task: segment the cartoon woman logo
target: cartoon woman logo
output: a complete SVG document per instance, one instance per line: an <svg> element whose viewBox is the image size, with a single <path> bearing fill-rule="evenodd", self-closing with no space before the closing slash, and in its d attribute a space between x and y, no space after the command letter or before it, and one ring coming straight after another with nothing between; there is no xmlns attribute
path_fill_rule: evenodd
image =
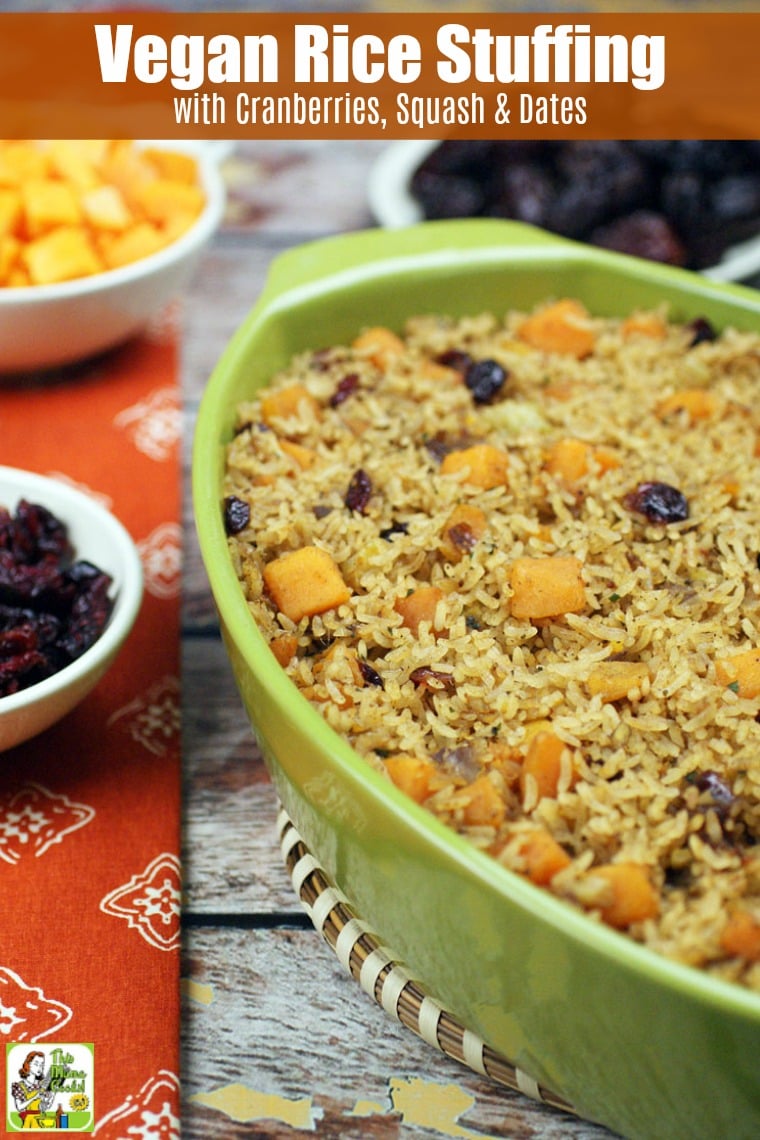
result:
<svg viewBox="0 0 760 1140"><path fill-rule="evenodd" d="M45 1054L40 1051L31 1051L26 1056L19 1070L19 1080L13 1083L11 1090L15 1105L21 1119L23 1129L39 1129L46 1126L43 1122L43 1118L52 1105L56 1093L49 1090L50 1080L50 1073L45 1074Z"/></svg>

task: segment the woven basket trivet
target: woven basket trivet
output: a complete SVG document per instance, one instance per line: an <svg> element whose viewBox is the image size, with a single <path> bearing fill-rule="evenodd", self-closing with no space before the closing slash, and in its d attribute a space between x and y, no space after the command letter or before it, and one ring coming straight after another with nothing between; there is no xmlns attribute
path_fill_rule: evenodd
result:
<svg viewBox="0 0 760 1140"><path fill-rule="evenodd" d="M285 811L281 810L278 817L278 827L283 857L297 894L315 928L325 939L345 969L382 1008L407 1028L449 1057L502 1085L564 1112L575 1113L573 1107L561 1097L541 1085L491 1048L429 996L421 985L410 976L403 966L355 914L344 895L332 886Z"/></svg>

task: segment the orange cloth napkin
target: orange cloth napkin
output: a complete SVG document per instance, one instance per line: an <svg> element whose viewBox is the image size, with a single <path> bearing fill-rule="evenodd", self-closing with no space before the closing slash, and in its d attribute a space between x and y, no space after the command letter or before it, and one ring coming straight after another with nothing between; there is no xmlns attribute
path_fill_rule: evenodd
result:
<svg viewBox="0 0 760 1140"><path fill-rule="evenodd" d="M0 1042L25 1043L44 1054L46 1071L58 1043L93 1043L93 1072L85 1085L96 1135L108 1138L129 1135L179 1137L180 753L179 719L180 495L180 403L176 328L172 312L163 315L142 337L91 363L62 370L52 378L9 385L0 378L0 464L21 467L74 482L105 502L138 543L145 575L145 596L135 628L111 670L78 708L42 735L0 756ZM2 1128L14 1106L10 1091L18 1069L4 1079ZM64 1113L68 1107L65 1091L55 1101Z"/></svg>

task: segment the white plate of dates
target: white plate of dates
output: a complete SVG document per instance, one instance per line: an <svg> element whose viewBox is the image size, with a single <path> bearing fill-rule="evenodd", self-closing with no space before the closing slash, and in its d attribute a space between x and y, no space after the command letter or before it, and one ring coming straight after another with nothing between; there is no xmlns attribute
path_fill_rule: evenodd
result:
<svg viewBox="0 0 760 1140"><path fill-rule="evenodd" d="M369 203L377 223L391 229L425 220L459 217L502 217L523 221L576 240L694 270L721 281L746 281L760 273L760 141L754 140L413 140L394 143L384 150L372 169L368 187Z"/></svg>

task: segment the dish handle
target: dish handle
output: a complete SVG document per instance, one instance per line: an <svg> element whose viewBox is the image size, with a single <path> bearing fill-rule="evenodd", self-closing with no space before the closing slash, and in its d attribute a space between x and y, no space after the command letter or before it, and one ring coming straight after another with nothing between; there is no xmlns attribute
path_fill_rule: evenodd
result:
<svg viewBox="0 0 760 1140"><path fill-rule="evenodd" d="M462 220L428 221L393 230L379 228L362 230L318 240L281 253L272 263L260 301L265 302L293 290L307 287L331 277L357 275L357 279L376 262L392 263L395 258L404 261L435 258L435 254L453 250L469 251L498 247L502 253L506 249L522 250L544 246L572 248L577 244L524 223L498 219L466 219Z"/></svg>

